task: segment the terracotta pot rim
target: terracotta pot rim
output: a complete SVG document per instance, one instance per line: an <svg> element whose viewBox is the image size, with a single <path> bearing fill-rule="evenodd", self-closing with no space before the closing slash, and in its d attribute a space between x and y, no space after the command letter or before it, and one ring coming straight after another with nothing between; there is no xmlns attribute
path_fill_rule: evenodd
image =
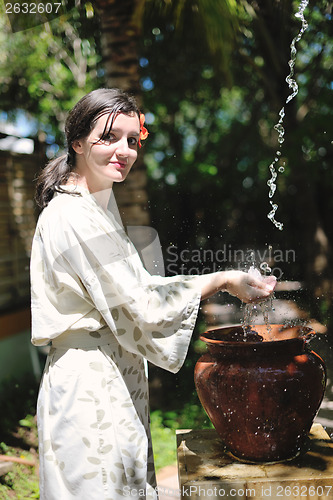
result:
<svg viewBox="0 0 333 500"><path fill-rule="evenodd" d="M253 346L257 347L265 345L264 346L288 343L294 342L299 343L305 343L315 335L314 330L310 327L301 325L291 326L287 326L283 324L271 324L275 331L275 333L281 333L290 331L297 332L297 335L291 336L290 338L272 339L264 338L263 341L248 341L244 342L242 339L236 340L226 340L209 338L209 334L220 331L226 331L238 328L242 328L242 324L236 324L223 327L215 328L207 331L200 335L199 339L208 344L217 346L244 347L242 348ZM254 329L258 328L267 330L267 325L259 324L261 325L254 325Z"/></svg>

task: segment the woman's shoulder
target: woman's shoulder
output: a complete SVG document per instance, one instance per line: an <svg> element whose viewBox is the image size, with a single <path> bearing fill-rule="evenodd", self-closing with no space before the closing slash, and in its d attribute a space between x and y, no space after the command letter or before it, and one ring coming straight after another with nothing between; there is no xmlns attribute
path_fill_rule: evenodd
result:
<svg viewBox="0 0 333 500"><path fill-rule="evenodd" d="M87 223L90 218L96 217L97 210L95 204L92 202L91 195L77 191L73 192L69 191L62 192L58 191L54 196L47 206L45 207L40 215L38 223L40 225L50 225L54 227L58 226L60 224L65 224L76 225L83 221Z"/></svg>
<svg viewBox="0 0 333 500"><path fill-rule="evenodd" d="M86 190L83 189L75 191L57 192L53 198L42 212L38 221L39 230L46 235L48 233L50 240L59 237L63 237L65 233L73 233L80 237L85 237L90 234L95 235L102 235L109 234L115 231L119 231L120 226L111 212L106 213L96 200L95 196L91 194Z"/></svg>

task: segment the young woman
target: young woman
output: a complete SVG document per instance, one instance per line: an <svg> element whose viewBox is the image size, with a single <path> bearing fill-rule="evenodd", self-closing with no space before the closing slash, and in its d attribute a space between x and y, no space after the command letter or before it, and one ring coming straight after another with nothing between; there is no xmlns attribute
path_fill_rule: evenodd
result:
<svg viewBox="0 0 333 500"><path fill-rule="evenodd" d="M69 114L66 124L67 154L49 163L38 179L37 200L42 210L34 237L31 260L32 306L32 343L38 346L52 343L41 383L37 407L40 454L40 500L115 500L127 497L138 499L156 499L157 495L149 425L148 391L144 360L176 373L183 364L196 320L200 300L224 289L246 302L264 299L272 293L275 285L274 279L261 281L240 271L228 271L199 276L158 277L150 275L145 269L118 218L108 205L114 182L123 182L135 162L142 139L148 135L134 99L116 89L99 89L83 97Z"/></svg>

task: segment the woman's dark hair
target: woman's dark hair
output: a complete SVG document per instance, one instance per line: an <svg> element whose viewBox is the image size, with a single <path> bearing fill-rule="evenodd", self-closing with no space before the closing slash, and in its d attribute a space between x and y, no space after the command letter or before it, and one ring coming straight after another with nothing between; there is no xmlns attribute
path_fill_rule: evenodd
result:
<svg viewBox="0 0 333 500"><path fill-rule="evenodd" d="M37 181L35 198L38 206L42 209L46 207L52 198L55 191L63 192L60 186L66 183L71 173L75 167L75 152L72 146L74 142L87 137L94 127L98 119L105 114L109 114L111 119L107 121L107 125L101 138L102 139L107 135L112 127L115 117L120 113L128 114L135 113L140 117L140 112L134 98L119 89L103 89L95 90L84 96L74 107L70 112L65 123L65 133L68 152L61 156L50 161L38 176Z"/></svg>

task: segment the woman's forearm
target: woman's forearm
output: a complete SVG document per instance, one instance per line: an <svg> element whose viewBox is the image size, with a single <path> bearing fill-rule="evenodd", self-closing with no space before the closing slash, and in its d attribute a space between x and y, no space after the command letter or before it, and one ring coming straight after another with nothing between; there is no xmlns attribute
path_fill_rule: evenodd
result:
<svg viewBox="0 0 333 500"><path fill-rule="evenodd" d="M241 300L245 302L249 302L266 299L273 291L276 283L275 277L271 276L267 277L263 276L259 279L245 272L233 270L228 271L223 271L197 276L198 284L201 289L201 293L202 299L205 299L220 291L225 291L232 295L236 296Z"/></svg>

